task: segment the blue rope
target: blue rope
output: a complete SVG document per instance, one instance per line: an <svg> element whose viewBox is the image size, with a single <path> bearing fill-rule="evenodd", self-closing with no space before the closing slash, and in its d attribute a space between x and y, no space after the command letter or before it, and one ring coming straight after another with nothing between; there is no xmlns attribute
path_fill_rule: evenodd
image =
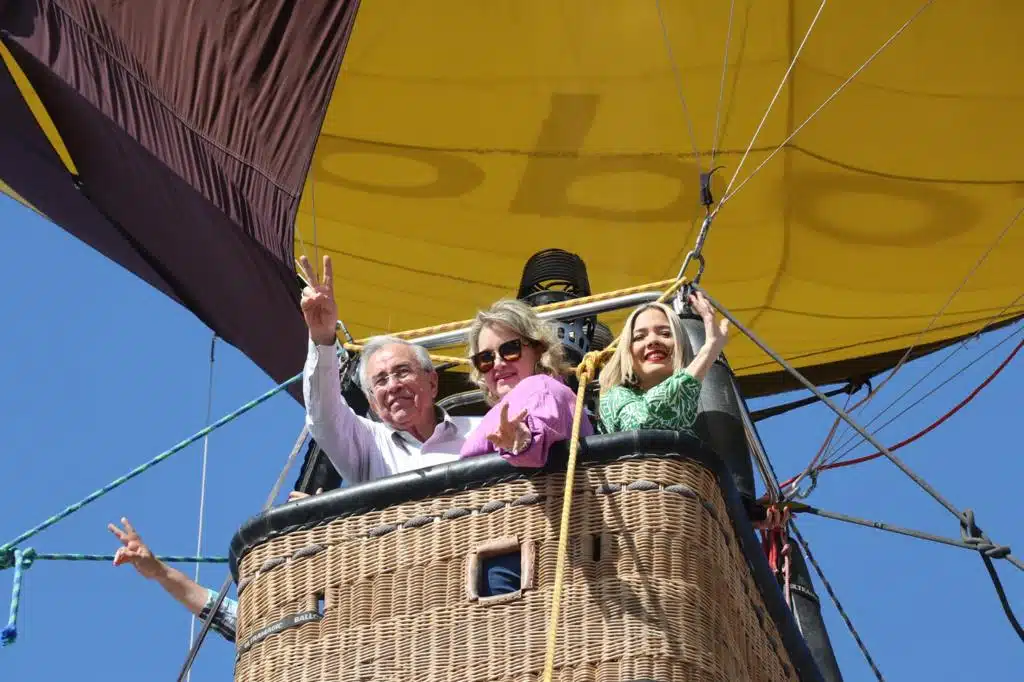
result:
<svg viewBox="0 0 1024 682"><path fill-rule="evenodd" d="M8 625L0 633L0 646L8 646L17 640L17 617L24 570L30 567L35 560L100 561L113 561L114 555L74 554L39 554L30 548L24 550L16 548L17 545L50 527L180 451L273 397L301 379L303 375L301 372L247 403L167 450L96 491L10 541L0 546L0 571L13 567L14 573ZM228 559L223 557L161 556L156 558L169 563L226 563ZM344 349L339 349L338 354L344 353Z"/></svg>
<svg viewBox="0 0 1024 682"><path fill-rule="evenodd" d="M0 646L8 646L16 642L17 636L17 618L20 602L20 595L24 569L30 566L34 557L34 553L31 549L23 551L19 549L14 551L14 574L8 624L0 633Z"/></svg>
<svg viewBox="0 0 1024 682"><path fill-rule="evenodd" d="M34 560L70 561L113 561L114 555L105 555L74 553L66 554L34 554ZM228 563L229 559L225 557L206 557L190 555L161 555L154 558L165 563L188 563L213 564Z"/></svg>
<svg viewBox="0 0 1024 682"><path fill-rule="evenodd" d="M13 565L11 550L17 545L46 529L111 491L117 488L212 432L230 422L271 398L302 378L301 372L253 400L249 402L147 462L92 493L82 500L69 506L62 511L10 541L0 547L0 571Z"/></svg>
<svg viewBox="0 0 1024 682"><path fill-rule="evenodd" d="M0 646L8 646L14 644L17 638L17 617L20 605L21 589L25 570L31 567L35 561L41 560L88 561L113 561L114 555L83 554L79 553L61 554L41 554L30 548L9 550L0 556L0 568L14 567L14 574L8 624L0 633ZM167 555L154 557L158 560L168 563L228 563L228 557L206 557Z"/></svg>

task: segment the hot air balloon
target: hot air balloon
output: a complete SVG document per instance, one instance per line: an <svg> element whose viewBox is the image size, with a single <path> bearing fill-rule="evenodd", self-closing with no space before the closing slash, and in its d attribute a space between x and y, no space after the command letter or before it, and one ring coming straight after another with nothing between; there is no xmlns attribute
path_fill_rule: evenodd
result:
<svg viewBox="0 0 1024 682"><path fill-rule="evenodd" d="M295 259L332 256L343 342L400 331L450 357L465 354L458 324L503 295L529 296L524 265L538 252L570 254L586 266L587 286L536 305L606 297L584 326L567 326L583 359L598 325L617 333L637 292L656 297L675 281L699 284L746 332L732 340L721 380L732 425L721 448L658 433L598 437L580 447L578 512L568 536L557 529L569 459L510 483L501 464L457 464L292 504L254 518L234 539L232 559L242 601L236 680L279 677L297 651L332 657L347 636L344 668L306 667L304 679L539 679L547 643L531 637L523 656L493 658L460 639L458 616L542 633L564 571L553 564L559 545L579 561L587 538L605 536L612 557L663 558L689 546L675 519L683 517L717 563L698 570L720 591L719 607L660 614L657 627L634 631L614 625L670 604L675 586L644 596L628 589L623 567L594 556L567 581L555 666L564 679L679 680L704 669L714 679L837 679L831 654L793 621L791 594L780 591L730 471L756 451L756 429L742 401L807 386L857 385L967 337L1021 320L1024 235L1015 223L1023 207L1017 33L1024 8L997 2L690 2L685 0L520 2L310 0L306 2L149 2L0 0L0 189L174 299L281 383L298 371L306 342ZM462 574L503 522L534 552L538 567L517 602L483 604ZM436 603L391 587L390 573L413 547L426 555L451 549L424 580L447 586ZM639 518L615 520L618 503L597 499L603 476L638 491L651 482L668 501L636 501ZM677 535L679 545L624 545L647 523ZM431 650L389 649L400 624L431 640ZM467 391L463 366L442 373L445 398ZM529 521L487 521L478 511L498 502ZM473 507L462 533L444 512ZM691 579L680 564L657 579ZM618 604L623 613L591 611L596 603ZM600 586L600 599L585 592L588 578Z"/></svg>

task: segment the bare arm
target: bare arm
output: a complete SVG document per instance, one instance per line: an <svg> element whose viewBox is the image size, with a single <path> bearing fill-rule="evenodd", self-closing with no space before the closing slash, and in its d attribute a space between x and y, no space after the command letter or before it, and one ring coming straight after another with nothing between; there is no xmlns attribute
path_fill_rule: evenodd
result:
<svg viewBox="0 0 1024 682"><path fill-rule="evenodd" d="M121 518L124 529L119 528L113 524L108 524L108 528L123 543L116 553L113 562L115 566L130 562L140 575L148 579L155 580L164 590L193 614L202 617L206 608L211 608L215 596L213 592L201 586L181 572L156 558L127 519ZM237 615L237 603L227 597L213 616L210 627L230 642L235 640Z"/></svg>
<svg viewBox="0 0 1024 682"><path fill-rule="evenodd" d="M179 602L194 614L199 615L208 600L208 591L178 570L173 568L156 558L131 524L126 518L121 518L124 529L119 528L113 524L108 524L108 528L123 544L116 552L113 563L117 566L127 563L131 564L139 574L148 579L154 580Z"/></svg>
<svg viewBox="0 0 1024 682"><path fill-rule="evenodd" d="M688 373L699 381L703 381L709 369L718 358L725 343L724 337L723 339L710 340L706 341L696 354L693 360L686 368L686 372Z"/></svg>
<svg viewBox="0 0 1024 682"><path fill-rule="evenodd" d="M705 342L697 352L685 371L699 381L703 381L709 369L718 358L728 339L728 332L729 324L727 319L721 319L717 325L715 321L715 310L700 291L690 296L690 302L693 308L702 318L705 326Z"/></svg>
<svg viewBox="0 0 1024 682"><path fill-rule="evenodd" d="M160 562L163 571L154 578L161 586L166 591L193 614L200 615L208 599L208 591L178 570Z"/></svg>

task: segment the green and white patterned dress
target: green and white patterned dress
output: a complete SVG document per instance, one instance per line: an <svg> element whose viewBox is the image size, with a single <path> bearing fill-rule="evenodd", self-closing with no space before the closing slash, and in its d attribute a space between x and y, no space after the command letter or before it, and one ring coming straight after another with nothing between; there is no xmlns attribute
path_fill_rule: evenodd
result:
<svg viewBox="0 0 1024 682"><path fill-rule="evenodd" d="M601 432L608 433L645 429L666 429L682 431L694 436L693 429L698 410L698 402L702 384L692 375L681 369L645 393L635 388L622 385L614 387L600 397Z"/></svg>

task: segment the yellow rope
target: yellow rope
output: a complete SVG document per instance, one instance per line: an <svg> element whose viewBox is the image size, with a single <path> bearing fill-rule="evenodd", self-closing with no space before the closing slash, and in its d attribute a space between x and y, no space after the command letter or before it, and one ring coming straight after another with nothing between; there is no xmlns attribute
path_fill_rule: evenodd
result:
<svg viewBox="0 0 1024 682"><path fill-rule="evenodd" d="M685 279L667 279L580 298L576 298L535 307L535 312L555 311L583 304L602 301L621 296L661 289L669 284L668 288L659 300L663 301L672 295L685 283ZM407 339L462 329L471 325L473 320L469 319L398 332L391 335L398 338ZM450 364L467 366L471 364L467 358L431 354L430 359L436 364ZM339 336L339 340L347 351L359 352L371 337L359 339L354 342L344 342ZM308 287L309 283L304 276L301 268L296 260L296 273Z"/></svg>
<svg viewBox="0 0 1024 682"><path fill-rule="evenodd" d="M556 565L543 678L544 682L551 682L553 673L564 571L567 552L568 532L579 442L579 434L583 412L584 400L586 388L599 366L604 364L614 350L614 343L603 350L587 353L576 369L579 385L577 391L565 480Z"/></svg>
<svg viewBox="0 0 1024 682"><path fill-rule="evenodd" d="M611 357L618 342L618 338L604 349L587 353L576 369L578 385L570 442L557 550L557 557L552 595L552 604L549 622L547 645L542 682L552 682L555 659L561 598L564 580L564 572L567 553L569 526L576 465L580 439L579 434L583 412L584 399L586 388L597 372ZM687 282L684 276L672 281L671 286L659 297L658 302L664 303L677 293Z"/></svg>
<svg viewBox="0 0 1024 682"><path fill-rule="evenodd" d="M604 301L616 297L656 290L660 290L677 282L677 279L667 279L585 297L575 298L535 307L534 311L538 313L560 310L570 307L588 303ZM426 327L390 334L399 338L407 339L458 330L470 326L474 320L468 319ZM357 339L356 343L365 344L369 339Z"/></svg>
<svg viewBox="0 0 1024 682"><path fill-rule="evenodd" d="M436 365L443 364L470 365L469 358L429 354L431 361ZM361 351L365 344L360 343L347 343L343 342L342 344L346 351L355 352Z"/></svg>

